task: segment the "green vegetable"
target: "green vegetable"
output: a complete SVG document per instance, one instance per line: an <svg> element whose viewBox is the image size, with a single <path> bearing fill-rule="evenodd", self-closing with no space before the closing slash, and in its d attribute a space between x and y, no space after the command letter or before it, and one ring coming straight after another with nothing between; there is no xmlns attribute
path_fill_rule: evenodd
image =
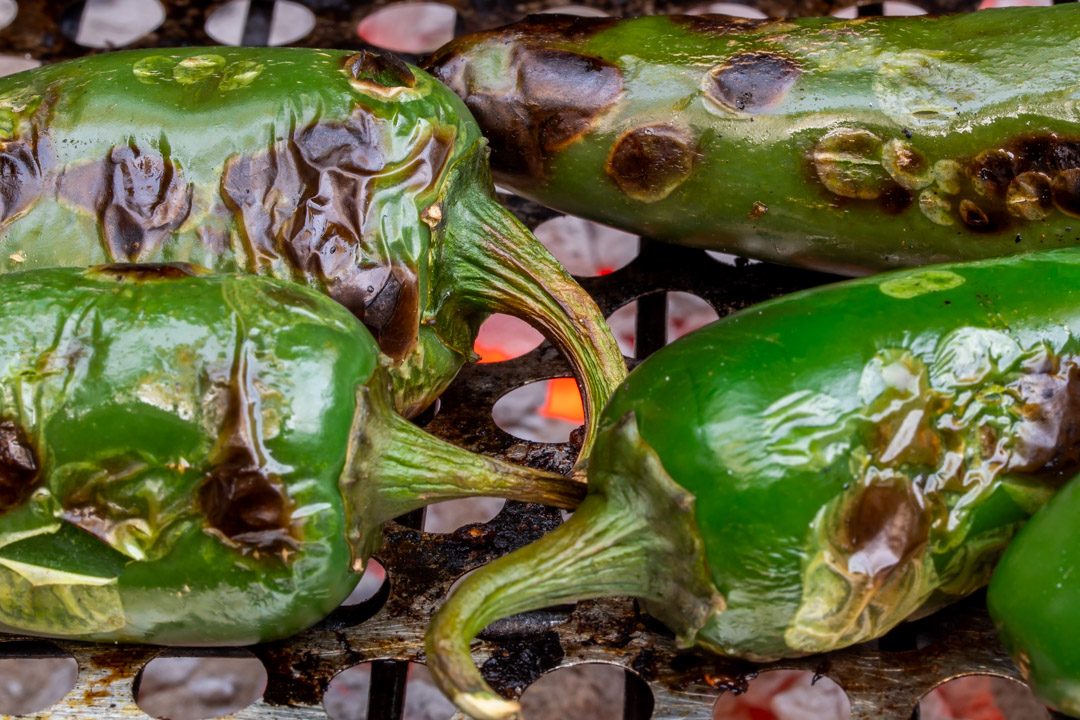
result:
<svg viewBox="0 0 1080 720"><path fill-rule="evenodd" d="M427 661L439 683L463 710L479 718L503 718L517 708L490 691L468 657L470 638L498 617L579 599L615 595L635 595L686 644L759 661L822 652L876 638L906 618L932 609L984 585L999 554L1021 523L1049 498L1080 454L1080 252L1074 249L883 275L796 294L747 309L665 347L636 368L608 403L589 468L589 494L570 520L548 536L469 575L437 613L427 637Z"/></svg>
<svg viewBox="0 0 1080 720"><path fill-rule="evenodd" d="M0 549L0 627L15 632L82 639L188 645L246 644L290 635L321 619L348 595L380 541L383 522L434 501L474 495L492 495L571 506L580 495L578 482L471 454L426 434L390 409L391 383L372 337L347 310L320 293L288 282L255 276L204 276L189 266L128 265L30 271L0 277Z"/></svg>
<svg viewBox="0 0 1080 720"><path fill-rule="evenodd" d="M622 359L597 307L528 231L493 198L484 139L462 102L425 73L383 54L299 49L180 48L103 54L0 79L0 271L114 262L190 262L221 271L255 273L290 279L322 290L351 310L373 332L392 370L395 407L410 417L432 403L469 359L478 325L493 311L519 316L540 328L566 354L583 387L587 411L597 410L626 373ZM595 422L589 420L583 452L591 445Z"/></svg>
<svg viewBox="0 0 1080 720"><path fill-rule="evenodd" d="M457 39L434 55L431 71L463 97L492 143L497 181L551 207L663 240L848 274L948 260L971 260L1080 243L1080 139L1076 83L1080 62L1073 43L1080 28L1080 7L1068 4L1058 7L1006 9L939 17L837 19L817 18L753 21L721 16L644 17L631 19L537 16L503 28Z"/></svg>
<svg viewBox="0 0 1080 720"><path fill-rule="evenodd" d="M1027 681L1041 699L1071 716L1080 717L1080 650L1075 642L1080 635L1080 577L1080 553L1072 540L1080 513L1080 484L1074 479L1033 517L1009 545L991 578L987 598L990 611L1004 643L1008 647Z"/></svg>

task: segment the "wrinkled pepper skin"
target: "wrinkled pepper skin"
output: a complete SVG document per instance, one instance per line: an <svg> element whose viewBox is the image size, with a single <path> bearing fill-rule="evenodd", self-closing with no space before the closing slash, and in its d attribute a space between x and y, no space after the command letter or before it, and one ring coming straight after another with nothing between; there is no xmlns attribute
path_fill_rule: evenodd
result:
<svg viewBox="0 0 1080 720"><path fill-rule="evenodd" d="M1073 480L1028 522L1007 548L991 579L987 595L988 607L1004 643L1013 655L1025 679L1041 700L1074 717L1080 717L1080 653L1075 642L1080 635L1080 579L1076 576L1080 570L1080 552L1072 541L1080 514L1080 484Z"/></svg>
<svg viewBox="0 0 1080 720"><path fill-rule="evenodd" d="M506 717L517 708L488 689L468 657L469 640L495 618L554 604L608 595L635 595L685 643L728 655L764 660L822 652L877 638L906 618L927 612L986 583L997 558L1021 523L1051 497L1080 459L1080 250L1068 250L885 274L790 295L732 315L661 349L635 369L607 405L589 471L589 494L570 520L551 534L469 576L438 611L428 636L428 663L442 687L464 711L481 718Z"/></svg>
<svg viewBox="0 0 1080 720"><path fill-rule="evenodd" d="M485 141L462 102L423 71L377 53L274 48L182 48L101 54L0 79L0 272L101 263L188 262L225 272L249 272L293 280L323 291L347 307L372 331L392 366L396 407L410 417L430 405L473 354L472 345L479 324L493 311L516 315L539 327L566 354L583 387L587 409L599 408L625 374L624 363L597 307L521 224L493 198Z"/></svg>
<svg viewBox="0 0 1080 720"><path fill-rule="evenodd" d="M374 339L345 308L319 293L292 283L251 275L207 276L190 266L129 265L24 272L0 277L0 581L0 627L13 632L59 637L185 645L244 644L291 635L324 617L348 595L381 538L381 524L406 510L449 497L496 494L566 504L575 481L510 466L452 447L422 432L389 407L390 384Z"/></svg>
<svg viewBox="0 0 1080 720"><path fill-rule="evenodd" d="M897 267L986 258L1080 243L1080 127L1075 80L1080 69L1076 47L1080 6L1014 8L941 17L835 19L815 18L757 21L721 16L659 16L628 19L537 16L503 28L458 38L435 54L427 67L464 98L492 143L496 181L550 207L658 239L851 275Z"/></svg>

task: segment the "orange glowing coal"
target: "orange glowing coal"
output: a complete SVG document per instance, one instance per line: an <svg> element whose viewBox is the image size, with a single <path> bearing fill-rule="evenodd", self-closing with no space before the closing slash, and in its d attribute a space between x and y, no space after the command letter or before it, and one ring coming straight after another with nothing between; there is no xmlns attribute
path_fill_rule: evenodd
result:
<svg viewBox="0 0 1080 720"><path fill-rule="evenodd" d="M582 424L585 420L583 405L579 389L576 382L573 378L555 378L547 382L547 392L545 401L539 412L542 416L562 420L576 424Z"/></svg>

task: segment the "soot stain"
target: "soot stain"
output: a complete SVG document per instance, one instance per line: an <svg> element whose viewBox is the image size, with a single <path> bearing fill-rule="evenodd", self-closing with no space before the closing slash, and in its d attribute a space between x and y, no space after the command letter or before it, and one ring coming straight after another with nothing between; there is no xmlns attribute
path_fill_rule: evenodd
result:
<svg viewBox="0 0 1080 720"><path fill-rule="evenodd" d="M893 184L886 187L882 192L878 199L879 206L886 214L893 215L899 214L911 206L914 200L914 196L910 191L898 184Z"/></svg>

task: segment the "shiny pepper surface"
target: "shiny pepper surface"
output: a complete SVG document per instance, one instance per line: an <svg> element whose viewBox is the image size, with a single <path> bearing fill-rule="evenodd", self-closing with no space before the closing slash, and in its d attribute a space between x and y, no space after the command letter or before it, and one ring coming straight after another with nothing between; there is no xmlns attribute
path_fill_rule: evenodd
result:
<svg viewBox="0 0 1080 720"><path fill-rule="evenodd" d="M493 196L484 139L462 102L424 72L386 55L370 52L221 47L108 53L50 66L0 79L0 271L101 263L188 262L221 271L255 273L293 280L321 290L351 310L374 334L391 367L396 407L410 417L430 405L473 354L473 341L480 323L493 311L517 315L538 327L565 353L581 382L588 411L598 409L625 374L624 363L597 307L536 240ZM591 445L592 419L584 443Z"/></svg>
<svg viewBox="0 0 1080 720"><path fill-rule="evenodd" d="M371 336L346 309L324 296L292 283L254 276L205 276L188 266L127 266L30 271L0 278L0 627L21 633L82 639L203 645L244 644L291 635L324 617L348 595L381 538L381 524L412 509L453 496L495 495L572 505L577 482L474 455L430 437L390 409L390 383Z"/></svg>
<svg viewBox="0 0 1080 720"><path fill-rule="evenodd" d="M1080 717L1080 650L1077 646L1080 628L1080 553L1073 539L1080 516L1080 484L1074 479L1033 517L1007 548L991 579L987 595L987 604L1004 643L1015 659L1025 679L1040 699L1073 717Z"/></svg>
<svg viewBox="0 0 1080 720"><path fill-rule="evenodd" d="M1080 244L1080 125L1077 121L1080 7L1068 4L1050 8L1014 8L944 17L750 20L714 15L620 19L538 16L498 29L459 38L436 53L428 67L463 97L492 143L495 175L499 183L551 207L659 239L846 274L861 274L891 267L982 258Z"/></svg>
<svg viewBox="0 0 1080 720"><path fill-rule="evenodd" d="M556 532L471 574L440 609L428 635L428 661L439 683L464 711L481 718L505 718L517 708L490 691L468 659L469 640L493 620L523 611L591 597L632 594L689 645L758 661L822 652L877 638L901 621L971 592L987 582L996 559L1023 521L1050 498L1080 461L1080 252L1069 250L892 273L807 291L749 308L666 346L634 369L606 407L589 472L589 494L572 517Z"/></svg>

